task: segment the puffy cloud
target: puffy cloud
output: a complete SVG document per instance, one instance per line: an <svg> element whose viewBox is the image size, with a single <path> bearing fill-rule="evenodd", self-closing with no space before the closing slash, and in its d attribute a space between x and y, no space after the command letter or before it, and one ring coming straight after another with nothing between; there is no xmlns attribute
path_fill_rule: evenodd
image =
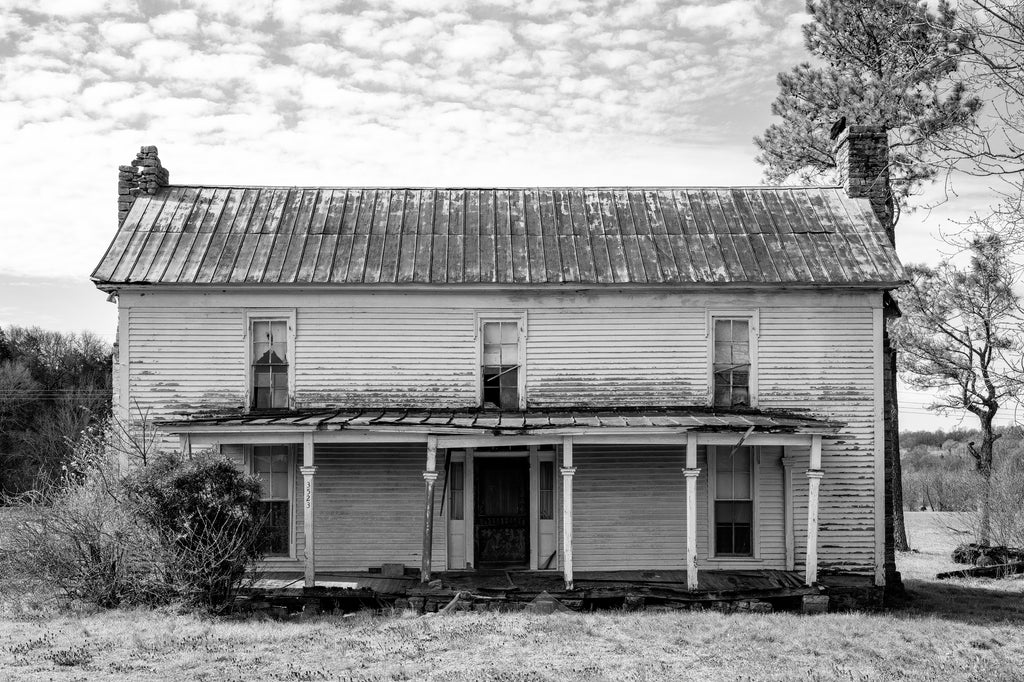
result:
<svg viewBox="0 0 1024 682"><path fill-rule="evenodd" d="M107 43L115 47L127 47L152 37L152 33L148 24L139 22L104 21L99 26L100 34Z"/></svg>
<svg viewBox="0 0 1024 682"><path fill-rule="evenodd" d="M479 24L463 24L455 26L450 39L444 40L442 50L449 59L466 62L468 66L476 60L488 59L496 56L515 45L515 40L510 31L506 26L494 21L487 21Z"/></svg>
<svg viewBox="0 0 1024 682"><path fill-rule="evenodd" d="M22 100L30 103L35 100L53 97L68 97L77 93L82 83L81 77L73 74L44 70L31 70L7 75L3 81L4 86L0 98L8 100Z"/></svg>
<svg viewBox="0 0 1024 682"><path fill-rule="evenodd" d="M730 0L724 3L688 5L677 9L676 18L679 26L690 31L713 30L722 31L734 38L754 38L765 35L771 29L764 21L761 9L756 0Z"/></svg>
<svg viewBox="0 0 1024 682"><path fill-rule="evenodd" d="M158 15L150 20L150 25L155 33L160 36L185 37L195 34L199 28L199 18L195 11L189 10L181 10Z"/></svg>

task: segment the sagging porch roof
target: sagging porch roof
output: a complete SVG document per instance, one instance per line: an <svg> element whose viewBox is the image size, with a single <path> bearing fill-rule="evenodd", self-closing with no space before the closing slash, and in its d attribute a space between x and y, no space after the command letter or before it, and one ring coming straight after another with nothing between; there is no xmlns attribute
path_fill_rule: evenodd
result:
<svg viewBox="0 0 1024 682"><path fill-rule="evenodd" d="M843 424L793 412L752 410L714 411L698 408L563 409L518 411L399 409L314 409L215 415L207 414L190 416L184 419L159 421L157 425L173 433L184 433L243 429L257 431L333 431L352 430L442 434L550 435L616 431L643 432L741 432L825 435L836 433Z"/></svg>

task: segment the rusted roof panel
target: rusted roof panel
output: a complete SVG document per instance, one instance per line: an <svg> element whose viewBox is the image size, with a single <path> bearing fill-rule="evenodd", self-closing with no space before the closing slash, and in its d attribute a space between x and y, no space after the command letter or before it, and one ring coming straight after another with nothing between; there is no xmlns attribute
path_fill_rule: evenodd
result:
<svg viewBox="0 0 1024 682"><path fill-rule="evenodd" d="M513 189L307 188L171 186L136 201L92 277L100 284L364 284L647 285L718 284L893 285L905 280L903 269L866 200L849 199L840 187L695 188L527 188Z"/></svg>
<svg viewBox="0 0 1024 682"><path fill-rule="evenodd" d="M477 431L509 433L533 432L556 429L592 430L597 429L664 429L706 431L745 431L752 427L758 433L833 433L843 426L837 422L821 420L801 413L750 410L714 411L698 407L636 409L635 408L588 410L548 410L508 411L440 410L316 409L219 415L201 414L186 419L158 422L172 432L211 427L250 427L330 430L359 429L381 430L400 429L416 432Z"/></svg>

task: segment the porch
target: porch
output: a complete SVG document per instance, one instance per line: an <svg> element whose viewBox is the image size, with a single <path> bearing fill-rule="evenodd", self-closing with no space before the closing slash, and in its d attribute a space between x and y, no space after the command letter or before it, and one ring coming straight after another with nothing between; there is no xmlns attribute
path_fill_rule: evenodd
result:
<svg viewBox="0 0 1024 682"><path fill-rule="evenodd" d="M797 596L815 592L818 579L818 491L822 477L822 438L837 432L839 425L802 416L748 411L740 414L691 410L622 410L611 412L442 413L437 411L329 411L200 418L167 424L180 435L182 448L215 446L255 472L254 458L275 447L290 452L291 491L282 501L292 529L283 529L281 539L291 549L266 567L301 575L305 589L341 589L406 598L416 589L431 591L440 574L444 590L459 594L461 584L481 595L498 590L508 595L562 594L566 599L647 598L693 603L733 591L802 590ZM501 492L521 499L514 544L526 549L514 555L483 556L487 522L514 516L512 507L485 509L473 487L474 468L478 479L487 474L520 483ZM715 461L737 457L747 469L732 476L749 493L722 498L717 491ZM383 591L367 586L383 577L358 572L390 565L419 566L415 577L403 575ZM722 552L718 509L733 512L733 544ZM503 568L530 569L492 573L487 558L506 560ZM478 568L473 574L451 569Z"/></svg>

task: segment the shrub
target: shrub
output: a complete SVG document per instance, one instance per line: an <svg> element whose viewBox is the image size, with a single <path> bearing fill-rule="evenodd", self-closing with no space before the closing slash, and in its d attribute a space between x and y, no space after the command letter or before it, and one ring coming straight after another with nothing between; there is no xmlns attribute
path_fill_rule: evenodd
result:
<svg viewBox="0 0 1024 682"><path fill-rule="evenodd" d="M78 443L59 480L46 487L6 500L13 508L1 551L8 574L24 580L27 590L34 587L55 588L66 597L81 600L104 607L165 601L168 596L159 571L164 558L158 536L151 527L137 517L127 497L117 460L106 453L103 442L97 437L87 435Z"/></svg>
<svg viewBox="0 0 1024 682"><path fill-rule="evenodd" d="M155 529L167 554L165 569L167 579L185 602L216 608L229 600L248 571L254 568L260 556L262 521L260 510L260 486L256 479L242 473L226 458L203 451L189 458L176 454L160 456L133 476L128 484L141 517Z"/></svg>
<svg viewBox="0 0 1024 682"><path fill-rule="evenodd" d="M80 438L58 481L46 487L7 500L6 519L10 522L0 538L0 576L19 582L24 593L56 590L65 597L105 607L137 604L158 605L175 601L214 609L226 603L260 556L260 489L258 481L216 454L200 453L195 456L130 457L94 432Z"/></svg>

